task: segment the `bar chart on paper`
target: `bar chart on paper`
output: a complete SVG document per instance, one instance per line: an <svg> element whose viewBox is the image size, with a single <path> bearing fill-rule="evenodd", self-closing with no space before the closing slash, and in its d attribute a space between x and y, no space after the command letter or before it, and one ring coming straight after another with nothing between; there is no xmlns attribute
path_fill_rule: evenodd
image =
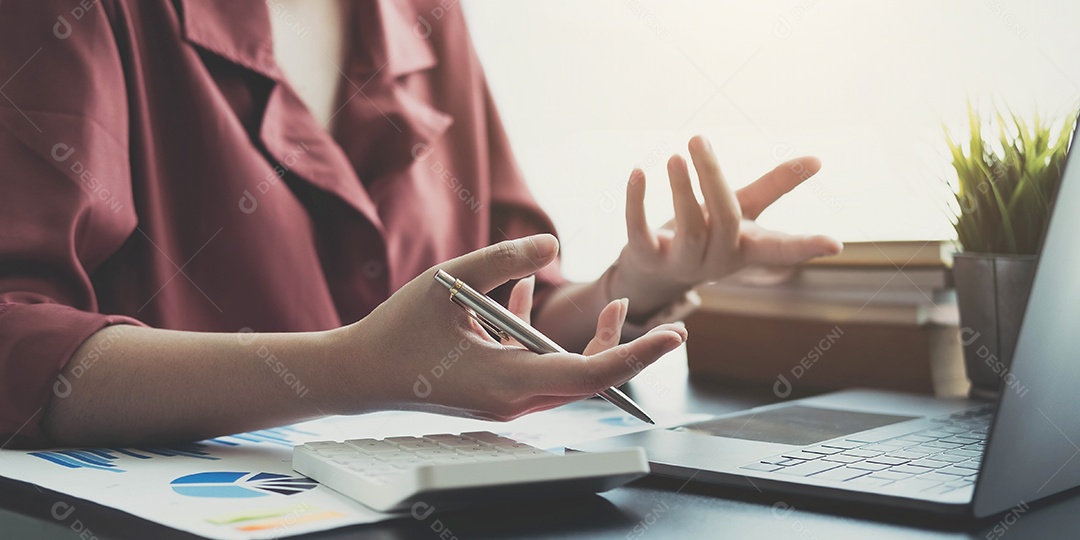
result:
<svg viewBox="0 0 1080 540"><path fill-rule="evenodd" d="M375 512L291 470L292 447L311 439L328 438L327 423L314 422L303 425L278 427L179 444L140 447L68 448L26 451L0 450L0 475L110 507L171 527L209 538L244 540L281 537L382 520L392 516Z"/></svg>
<svg viewBox="0 0 1080 540"><path fill-rule="evenodd" d="M314 434L287 426L209 439L203 442L191 443L169 447L121 448L89 448L31 452L28 454L60 466L73 469L84 468L120 473L127 471L115 462L122 456L143 460L164 457L181 457L214 461L220 459L207 450L214 445L236 447L246 443L268 443L292 448L296 436L312 435Z"/></svg>

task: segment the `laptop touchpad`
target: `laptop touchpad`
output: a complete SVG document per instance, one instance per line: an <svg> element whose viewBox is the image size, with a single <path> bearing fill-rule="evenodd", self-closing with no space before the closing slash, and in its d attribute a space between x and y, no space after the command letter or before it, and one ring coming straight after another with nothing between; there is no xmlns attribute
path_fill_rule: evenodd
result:
<svg viewBox="0 0 1080 540"><path fill-rule="evenodd" d="M672 428L677 431L748 440L794 445L806 445L918 418L910 416L899 416L793 405L713 420Z"/></svg>

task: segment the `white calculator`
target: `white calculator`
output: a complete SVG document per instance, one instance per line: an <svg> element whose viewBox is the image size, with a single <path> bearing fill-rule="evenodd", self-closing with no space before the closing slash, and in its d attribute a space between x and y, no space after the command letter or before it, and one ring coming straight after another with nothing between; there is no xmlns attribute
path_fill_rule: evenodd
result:
<svg viewBox="0 0 1080 540"><path fill-rule="evenodd" d="M483 502L605 491L623 485L648 473L650 469L644 452L640 447L595 453L577 453L555 454L488 432L469 432L458 434L439 434L416 437L309 442L294 448L293 467L296 471L375 510L386 512L404 510L419 501L441 509Z"/></svg>

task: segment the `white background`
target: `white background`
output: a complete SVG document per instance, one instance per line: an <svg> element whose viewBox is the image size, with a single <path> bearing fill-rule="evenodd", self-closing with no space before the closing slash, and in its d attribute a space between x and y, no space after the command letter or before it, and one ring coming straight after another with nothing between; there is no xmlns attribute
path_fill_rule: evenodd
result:
<svg viewBox="0 0 1080 540"><path fill-rule="evenodd" d="M942 125L963 126L968 98L980 105L1003 104L1027 116L1035 110L1058 116L1080 104L1080 2L1022 2L1017 0L865 2L854 0L748 1L630 0L469 0L464 4L473 36L515 150L536 197L553 218L563 240L564 272L572 279L593 279L614 259L625 240L623 213L625 180L634 165L643 166L649 178L647 210L655 226L672 216L664 164L671 152L684 153L687 139L698 132L710 137L730 181L737 188L790 157L811 153L824 161L823 172L762 216L764 224L794 232L825 232L847 241L952 237L943 185L950 172Z"/></svg>

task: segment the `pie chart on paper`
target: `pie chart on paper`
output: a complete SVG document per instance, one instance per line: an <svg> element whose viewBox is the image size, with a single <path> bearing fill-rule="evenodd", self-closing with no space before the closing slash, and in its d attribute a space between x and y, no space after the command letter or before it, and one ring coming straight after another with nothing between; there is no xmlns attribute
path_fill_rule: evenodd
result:
<svg viewBox="0 0 1080 540"><path fill-rule="evenodd" d="M263 472L256 473L248 472L211 471L192 474L180 477L172 481L170 485L175 492L185 496L209 498L249 498L276 495L293 495L315 488L319 483L305 477Z"/></svg>

